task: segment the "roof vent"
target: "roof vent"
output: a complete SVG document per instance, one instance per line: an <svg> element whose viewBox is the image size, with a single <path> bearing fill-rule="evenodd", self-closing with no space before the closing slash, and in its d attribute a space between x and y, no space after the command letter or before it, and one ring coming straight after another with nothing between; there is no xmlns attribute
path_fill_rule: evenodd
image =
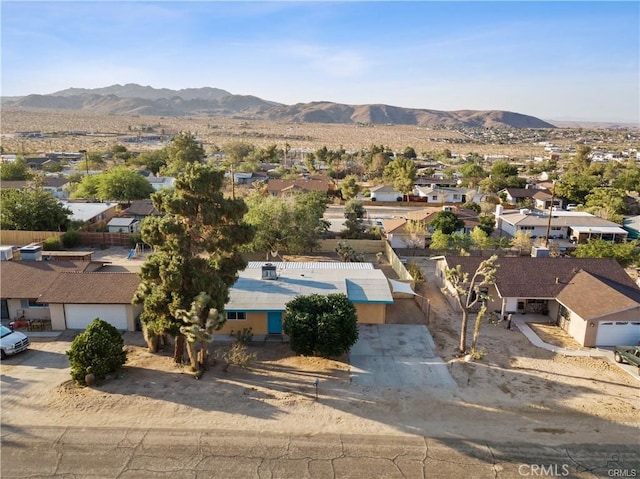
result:
<svg viewBox="0 0 640 479"><path fill-rule="evenodd" d="M276 268L276 266L270 263L269 263L262 265L262 274L261 278L264 280L273 280L277 279Z"/></svg>

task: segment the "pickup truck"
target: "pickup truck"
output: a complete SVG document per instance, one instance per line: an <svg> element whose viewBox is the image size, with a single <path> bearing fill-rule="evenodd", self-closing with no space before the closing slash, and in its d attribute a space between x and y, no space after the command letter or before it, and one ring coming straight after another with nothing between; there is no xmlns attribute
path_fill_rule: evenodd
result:
<svg viewBox="0 0 640 479"><path fill-rule="evenodd" d="M25 350L29 347L30 342L29 338L22 333L17 331L14 331L10 328L0 324L0 347L1 359L4 360L7 356L12 355Z"/></svg>
<svg viewBox="0 0 640 479"><path fill-rule="evenodd" d="M638 367L638 371L640 375L640 346L617 346L614 351L614 357L615 361L619 363L626 362L630 364Z"/></svg>

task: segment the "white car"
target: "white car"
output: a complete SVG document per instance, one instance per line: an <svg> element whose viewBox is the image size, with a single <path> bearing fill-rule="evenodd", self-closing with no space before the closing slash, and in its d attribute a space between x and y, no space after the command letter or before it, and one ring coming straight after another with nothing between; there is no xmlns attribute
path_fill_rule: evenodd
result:
<svg viewBox="0 0 640 479"><path fill-rule="evenodd" d="M7 356L16 354L27 349L30 344L29 338L21 332L15 331L3 325L0 325L0 347L1 359L5 359Z"/></svg>

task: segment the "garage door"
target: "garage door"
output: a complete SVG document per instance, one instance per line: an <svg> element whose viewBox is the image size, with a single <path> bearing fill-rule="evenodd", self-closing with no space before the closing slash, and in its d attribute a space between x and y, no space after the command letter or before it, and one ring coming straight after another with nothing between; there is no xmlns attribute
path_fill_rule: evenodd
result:
<svg viewBox="0 0 640 479"><path fill-rule="evenodd" d="M109 323L120 330L127 330L127 320L126 305L81 304L83 305L65 305L65 313L67 329L84 329L97 317Z"/></svg>
<svg viewBox="0 0 640 479"><path fill-rule="evenodd" d="M635 345L639 343L640 339L640 322L600 322L598 325L598 329L596 339L596 346L607 346L630 345Z"/></svg>

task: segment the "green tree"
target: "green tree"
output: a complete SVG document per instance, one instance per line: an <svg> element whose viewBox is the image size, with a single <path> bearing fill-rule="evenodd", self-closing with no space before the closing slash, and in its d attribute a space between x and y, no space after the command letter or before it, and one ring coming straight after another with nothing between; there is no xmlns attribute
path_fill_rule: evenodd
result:
<svg viewBox="0 0 640 479"><path fill-rule="evenodd" d="M498 265L496 265L498 256L494 255L489 258L481 262L471 278L468 273L463 271L461 265L451 268L445 268L445 276L450 287L445 287L442 289L443 293L454 298L462 314L462 318L459 345L459 353L464 354L467 350L467 329L469 313L476 304L481 303L486 303L491 297L488 291L488 286L493 285L495 282Z"/></svg>
<svg viewBox="0 0 640 479"><path fill-rule="evenodd" d="M42 190L10 189L0 195L0 228L4 230L47 231L64 231L70 223L69 216L72 212L62 205L47 192Z"/></svg>
<svg viewBox="0 0 640 479"><path fill-rule="evenodd" d="M23 157L19 156L12 162L7 161L0 163L0 180L5 181L15 181L26 180L31 177L31 172Z"/></svg>
<svg viewBox="0 0 640 479"><path fill-rule="evenodd" d="M640 265L640 241L631 241L620 243L615 243L598 239L592 239L586 243L577 245L576 249L572 255L578 258L614 258L621 266L626 267L633 264Z"/></svg>
<svg viewBox="0 0 640 479"><path fill-rule="evenodd" d="M289 336L291 349L297 354L308 356L315 355L326 357L336 357L348 352L358 339L357 316L356 309L345 294L337 294L300 296L287 303L283 324L283 331Z"/></svg>
<svg viewBox="0 0 640 479"><path fill-rule="evenodd" d="M419 221L412 220L408 220L405 226L405 231L408 236L407 242L408 246L414 249L420 246L422 247L428 230L426 226L423 222Z"/></svg>
<svg viewBox="0 0 640 479"><path fill-rule="evenodd" d="M79 182L72 188L71 198L78 199L85 199L102 200L100 188L101 188L101 178L100 174L87 174L82 176Z"/></svg>
<svg viewBox="0 0 640 479"><path fill-rule="evenodd" d="M84 385L87 374L93 374L95 378L100 380L105 378L107 374L117 371L126 361L126 352L124 348L124 341L121 334L115 327L103 320L95 318L84 331L75 337L70 348L66 353L69 359L72 379L78 383Z"/></svg>
<svg viewBox="0 0 640 479"><path fill-rule="evenodd" d="M341 195L344 200L350 200L356 197L360 190L360 186L359 186L357 178L353 175L349 175L342 181L341 186Z"/></svg>
<svg viewBox="0 0 640 479"><path fill-rule="evenodd" d="M362 219L365 215L365 210L362 201L353 199L346 203L344 213L346 219L344 223L344 228L341 232L341 237L347 239L359 239L365 237L365 226Z"/></svg>
<svg viewBox="0 0 640 479"><path fill-rule="evenodd" d="M417 155L414 148L409 146L407 146L404 150L402 154L403 157L407 159L413 160L417 158Z"/></svg>
<svg viewBox="0 0 640 479"><path fill-rule="evenodd" d="M470 237L473 243L477 248L482 249L488 249L491 245L492 242L489 236L481 227L477 226L470 232Z"/></svg>
<svg viewBox="0 0 640 479"><path fill-rule="evenodd" d="M522 230L518 230L513 238L511 242L511 247L518 249L520 253L525 252L530 252L533 245L533 242L531 237L531 233Z"/></svg>
<svg viewBox="0 0 640 479"><path fill-rule="evenodd" d="M251 241L254 230L242 220L248 208L243 201L223 197L224 173L199 163L187 163L184 172L176 177L174 189L160 191L152 195L153 205L165 216L150 218L143 222L141 234L142 240L154 249L141 268L139 274L142 280L133 301L144 306L140 319L151 351L155 351L159 340L165 334L176 336L174 359L178 363L183 359L185 337L180 328L191 324L184 321L183 311L189 311L197 298L203 299L199 307L208 312L211 308L222 312L228 299L228 291L235 281L237 272L247 266L240 252L240 248ZM204 315L200 317L198 327L202 330L207 330L207 320Z"/></svg>
<svg viewBox="0 0 640 479"><path fill-rule="evenodd" d="M205 151L200 142L196 140L195 136L189 132L182 132L173 138L170 144L166 147L167 159L167 166L161 171L168 176L174 176L185 169L186 166L190 164L202 163L206 156Z"/></svg>
<svg viewBox="0 0 640 479"><path fill-rule="evenodd" d="M445 234L449 235L463 228L464 226L464 221L458 218L453 212L447 211L439 211L435 216L430 223L430 225L433 229L442 231Z"/></svg>
<svg viewBox="0 0 640 479"><path fill-rule="evenodd" d="M490 215L479 216L479 223L480 223L478 227L482 230L490 237L495 228L495 216L492 214L488 214Z"/></svg>
<svg viewBox="0 0 640 479"><path fill-rule="evenodd" d="M512 164L505 160L499 160L494 162L491 170L491 177L501 177L518 176L518 167Z"/></svg>
<svg viewBox="0 0 640 479"><path fill-rule="evenodd" d="M569 168L570 171L578 174L585 173L589 168L591 164L591 147L583 145L578 145L576 148L576 152L571 161Z"/></svg>
<svg viewBox="0 0 640 479"><path fill-rule="evenodd" d="M404 158L398 158L390 163L384 168L383 178L387 181L392 181L394 189L406 195L412 194L416 173L415 161Z"/></svg>
<svg viewBox="0 0 640 479"><path fill-rule="evenodd" d="M321 192L312 192L288 197L263 196L259 193L253 193L247 198L248 212L245 218L246 222L254 227L256 232L252 242L248 244L246 249L253 252L263 252L267 253L271 252L274 256L280 251L285 251L292 254L298 254L312 251L317 245L320 238L328 229L329 223L322 218L329 202L327 196Z"/></svg>
<svg viewBox="0 0 640 479"><path fill-rule="evenodd" d="M451 239L450 235L445 233L440 230L436 230L431 234L431 239L430 248L436 250L443 250L448 249Z"/></svg>
<svg viewBox="0 0 640 479"><path fill-rule="evenodd" d="M617 223L622 223L623 217L621 216L627 212L627 206L625 201L626 195L624 190L608 187L596 187L585 198L585 211Z"/></svg>
<svg viewBox="0 0 640 479"><path fill-rule="evenodd" d="M163 149L147 152L141 152L138 156L129 158L128 164L138 165L142 166L147 170L151 172L156 176L162 169L166 167L168 159L168 154L166 148L161 148Z"/></svg>
<svg viewBox="0 0 640 479"><path fill-rule="evenodd" d="M146 178L137 172L123 166L119 166L110 169L98 175L100 180L99 187L99 197L102 199L125 202L129 203L134 200L147 199L155 191Z"/></svg>
<svg viewBox="0 0 640 479"><path fill-rule="evenodd" d="M586 196L591 193L592 190L601 185L601 180L599 177L590 175L571 172L568 172L562 176L562 181L556 182L554 187L556 196L564 198L576 204L584 204L586 200Z"/></svg>

